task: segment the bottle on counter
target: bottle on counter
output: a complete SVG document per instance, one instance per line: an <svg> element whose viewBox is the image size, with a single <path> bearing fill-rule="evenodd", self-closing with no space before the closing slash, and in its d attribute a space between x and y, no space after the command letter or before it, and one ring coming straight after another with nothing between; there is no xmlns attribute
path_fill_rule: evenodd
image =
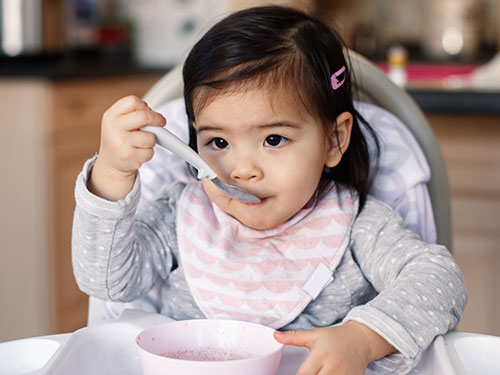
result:
<svg viewBox="0 0 500 375"><path fill-rule="evenodd" d="M64 42L66 47L70 50L86 50L94 48L97 44L97 27L98 11L96 3L92 0L70 0L64 3L65 17L65 38Z"/></svg>
<svg viewBox="0 0 500 375"><path fill-rule="evenodd" d="M408 55L407 51L402 45L396 45L389 48L387 55L388 71L388 76L391 80L395 84L400 87L405 87L408 81L407 74L407 65Z"/></svg>
<svg viewBox="0 0 500 375"><path fill-rule="evenodd" d="M101 51L112 57L127 57L129 54L131 49L132 29L131 23L122 7L120 2L115 0L100 0L99 17L97 24L97 43Z"/></svg>

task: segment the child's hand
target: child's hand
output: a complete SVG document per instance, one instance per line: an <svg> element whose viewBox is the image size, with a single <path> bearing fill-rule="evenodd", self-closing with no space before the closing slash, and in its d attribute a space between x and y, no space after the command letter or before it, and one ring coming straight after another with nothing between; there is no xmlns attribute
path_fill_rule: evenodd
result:
<svg viewBox="0 0 500 375"><path fill-rule="evenodd" d="M116 200L123 199L132 189L135 179L136 172L143 163L151 159L154 154L155 137L152 133L138 130L146 125L159 126L164 126L166 122L165 118L160 114L151 110L147 104L139 98L134 96L129 96L119 100L108 109L103 115L101 129L101 137L99 153L91 174L88 185L89 190L100 197L110 200Z"/></svg>
<svg viewBox="0 0 500 375"><path fill-rule="evenodd" d="M276 340L282 344L307 347L310 351L309 355L300 367L297 373L299 375L364 375L368 364L372 361L394 352L394 347L372 330L360 323L354 321L350 321L343 325L307 330L301 330L275 333Z"/></svg>

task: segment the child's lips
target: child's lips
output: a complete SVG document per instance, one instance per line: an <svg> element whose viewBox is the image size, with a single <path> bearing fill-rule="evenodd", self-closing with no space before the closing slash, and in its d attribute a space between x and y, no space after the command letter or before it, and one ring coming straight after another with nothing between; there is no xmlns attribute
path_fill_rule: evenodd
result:
<svg viewBox="0 0 500 375"><path fill-rule="evenodd" d="M267 198L259 198L260 200L260 202L256 203L249 202L245 202L239 201L243 204L247 206L254 206L262 204Z"/></svg>

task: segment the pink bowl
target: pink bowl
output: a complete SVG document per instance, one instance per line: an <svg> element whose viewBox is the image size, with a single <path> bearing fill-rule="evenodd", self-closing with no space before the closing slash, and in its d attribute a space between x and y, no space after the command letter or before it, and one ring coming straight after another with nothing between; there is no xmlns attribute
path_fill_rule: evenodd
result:
<svg viewBox="0 0 500 375"><path fill-rule="evenodd" d="M273 338L274 329L252 323L229 320L198 319L194 320L177 321L153 327L142 332L135 338L144 375L160 374L205 375L257 375L276 375L284 347Z"/></svg>

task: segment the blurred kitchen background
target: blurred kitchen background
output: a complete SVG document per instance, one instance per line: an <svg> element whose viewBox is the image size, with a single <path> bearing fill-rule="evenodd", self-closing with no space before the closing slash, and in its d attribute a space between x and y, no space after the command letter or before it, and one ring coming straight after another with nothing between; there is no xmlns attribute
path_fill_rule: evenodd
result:
<svg viewBox="0 0 500 375"><path fill-rule="evenodd" d="M321 16L337 27L350 47L375 62L416 99L428 117L441 145L450 178L453 222L453 252L465 275L470 300L458 330L500 336L500 0L288 0L278 1L208 0L0 0L0 156L1 162L0 193L0 342L25 337L73 331L86 325L88 297L78 290L72 274L70 250L74 181L84 161L98 151L100 120L104 110L120 97L130 94L142 95L167 71L181 62L190 47L210 24L229 12L249 6L274 3L291 5Z"/></svg>

